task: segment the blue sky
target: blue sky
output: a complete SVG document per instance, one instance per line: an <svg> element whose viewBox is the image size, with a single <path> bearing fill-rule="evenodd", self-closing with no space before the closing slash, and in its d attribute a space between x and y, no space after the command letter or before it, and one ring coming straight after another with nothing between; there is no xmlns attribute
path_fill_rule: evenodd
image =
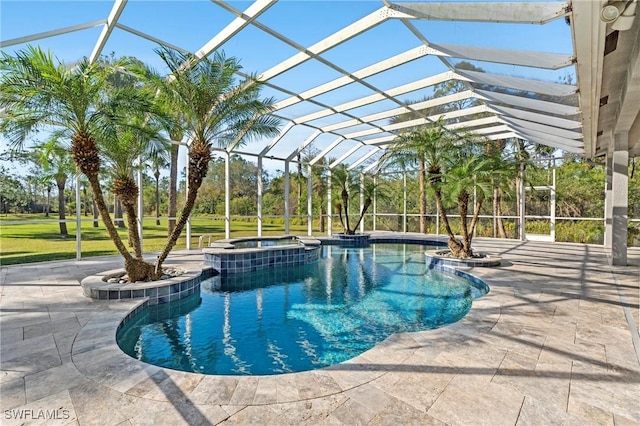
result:
<svg viewBox="0 0 640 426"><path fill-rule="evenodd" d="M210 1L151 1L129 0L118 22L185 49L195 51L234 19L234 15ZM452 44L572 54L570 29L562 18L545 25L490 24L455 22L411 21L430 42L438 44ZM257 20L306 48L351 23L382 7L381 1L284 1L277 2ZM21 1L1 0L0 5L0 40L5 41L24 36L106 18L113 5L112 1ZM399 21L390 20L326 52L322 56L350 72L421 45L420 41ZM245 71L260 73L297 53L295 49L250 25L222 47L228 55L240 58ZM90 54L101 31L101 26L41 40L35 42L52 51L61 60L71 62ZM426 57L370 78L366 81L384 90L447 70L445 66L435 57ZM310 60L285 74L274 78L271 82L291 91L299 92L339 77L338 72L315 60ZM153 51L155 44L120 29L115 29L102 53L135 56L161 70L163 66ZM485 63L474 63L488 72L553 81L573 72L572 68L553 71ZM320 96L318 100L328 104L341 103L374 93L358 83ZM307 128L296 128L284 137L274 150L272 155L285 156L313 131ZM283 111L282 115L294 117L321 109L316 105L302 102ZM390 101L382 101L351 112L365 114L395 107ZM317 140L317 148L321 149L334 140L336 136L326 135ZM431 92L427 89L402 96L403 100L417 99ZM289 96L276 90L267 89L264 94L281 99ZM246 151L259 152L265 141L245 146ZM236 9L245 10L251 2L228 2ZM314 124L322 125L347 119L341 117L321 120ZM354 145L348 143L331 154L336 157ZM283 169L282 162L265 164L269 169ZM3 49L7 54L26 45L17 45Z"/></svg>

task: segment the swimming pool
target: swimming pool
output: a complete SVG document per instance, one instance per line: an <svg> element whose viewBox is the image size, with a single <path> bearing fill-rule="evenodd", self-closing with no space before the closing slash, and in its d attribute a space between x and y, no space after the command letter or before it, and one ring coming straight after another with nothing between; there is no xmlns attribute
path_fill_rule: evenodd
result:
<svg viewBox="0 0 640 426"><path fill-rule="evenodd" d="M122 327L117 336L118 343L124 352L145 362L173 369L211 374L238 375L242 374L263 375L311 370L343 362L369 349L393 333L431 329L458 321L469 311L473 300L489 291L486 285L444 272L427 269L424 252L428 247L418 245L374 244L366 248L323 246L320 260L313 264L271 269L224 277L215 277L202 282L201 291L178 301L146 308Z"/></svg>

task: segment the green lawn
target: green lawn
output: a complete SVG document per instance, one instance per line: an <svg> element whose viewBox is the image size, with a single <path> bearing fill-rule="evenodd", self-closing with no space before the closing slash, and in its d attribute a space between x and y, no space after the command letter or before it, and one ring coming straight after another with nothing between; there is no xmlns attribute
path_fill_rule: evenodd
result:
<svg viewBox="0 0 640 426"><path fill-rule="evenodd" d="M67 220L74 220L67 223L68 237L61 236L56 218L51 217L47 218L40 214L4 215L0 217L0 265L6 265L65 259L74 259L76 255L76 231L75 216L67 217ZM93 228L91 219L84 217L81 227L82 237L81 251L83 257L97 256L117 253L101 222L98 228ZM199 236L206 234L212 234L216 240L224 238L224 220L194 217L192 221L192 234L191 241L192 247L197 247ZM144 252L160 251L166 241L166 231L167 221L161 219L161 225L156 225L155 220L147 219L144 223ZM237 220L231 222L231 236L236 237L257 235L257 223ZM263 235L284 235L284 225L280 223L263 223ZM291 234L306 234L306 224L291 224ZM186 248L186 231L184 231L175 248ZM43 223L17 223L26 220L43 221ZM125 242L127 233L124 228L120 232Z"/></svg>

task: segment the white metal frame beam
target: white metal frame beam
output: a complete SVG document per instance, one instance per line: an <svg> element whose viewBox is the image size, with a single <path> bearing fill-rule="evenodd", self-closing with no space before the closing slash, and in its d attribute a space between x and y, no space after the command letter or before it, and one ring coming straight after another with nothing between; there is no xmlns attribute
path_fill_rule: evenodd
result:
<svg viewBox="0 0 640 426"><path fill-rule="evenodd" d="M377 149L373 149L349 165L347 168L348 171L354 170L356 168L365 161L375 154L379 152L379 150Z"/></svg>
<svg viewBox="0 0 640 426"><path fill-rule="evenodd" d="M541 52L515 50L457 45L428 43L429 47L435 51L433 55L443 58L447 58L451 57L461 59L474 60L495 63L509 63L513 65L535 68L555 70L570 66L574 63L574 57L571 55Z"/></svg>
<svg viewBox="0 0 640 426"><path fill-rule="evenodd" d="M410 83L386 90L384 94L380 93L376 93L319 111L301 117L295 118L296 123L303 123L325 117L337 113L357 108L393 97L438 84L450 80L455 76L450 71L433 76L429 77ZM414 104L410 104L412 108L402 107L405 113L419 107Z"/></svg>
<svg viewBox="0 0 640 426"><path fill-rule="evenodd" d="M105 45L126 5L128 0L115 0L114 4L100 35L88 60L92 63L96 61L100 55Z"/></svg>
<svg viewBox="0 0 640 426"><path fill-rule="evenodd" d="M601 78L603 70L604 54L604 47L606 24L599 19L603 1L574 1L572 5L571 20L571 28L575 54L577 59L576 70L577 82L581 88L579 96L585 151L587 156L594 156L596 148L601 90Z"/></svg>
<svg viewBox="0 0 640 426"><path fill-rule="evenodd" d="M347 158L361 148L365 146L366 145L357 144L350 149L337 159L328 166L331 170L341 163Z"/></svg>
<svg viewBox="0 0 640 426"><path fill-rule="evenodd" d="M83 30L103 25L107 22L105 18L100 20L94 21L76 25L66 27L25 36L7 40L0 41L0 48L4 48L16 45L28 43L38 40Z"/></svg>
<svg viewBox="0 0 640 426"><path fill-rule="evenodd" d="M316 131L299 145L297 149L292 152L287 158L287 162L288 161L294 160L292 159L299 154L319 136L322 132L318 130L316 130Z"/></svg>
<svg viewBox="0 0 640 426"><path fill-rule="evenodd" d="M518 96L481 90L475 90L476 93L486 100L494 101L500 103L516 107L551 113L554 114L567 116L572 115L579 114L580 110L576 107L545 101Z"/></svg>
<svg viewBox="0 0 640 426"><path fill-rule="evenodd" d="M540 113L533 112L495 105L492 105L487 108L498 114L506 116L539 123L545 123L555 127L566 129L580 129L582 125L580 121L571 120Z"/></svg>
<svg viewBox="0 0 640 426"><path fill-rule="evenodd" d="M353 75L358 79L363 79L380 73L390 69L423 57L433 52L433 50L425 46L421 46L407 51L354 72ZM274 106L276 110L282 109L293 105L297 103L332 91L357 81L349 76L345 75L328 82L307 90L295 95L277 102Z"/></svg>
<svg viewBox="0 0 640 426"><path fill-rule="evenodd" d="M432 20L485 22L498 23L514 23L543 24L564 16L568 13L569 6L568 2L554 2L530 3L507 2L503 3L489 2L479 2L475 3L463 2L422 2L418 3L398 2L391 4L391 8L402 12L416 19Z"/></svg>

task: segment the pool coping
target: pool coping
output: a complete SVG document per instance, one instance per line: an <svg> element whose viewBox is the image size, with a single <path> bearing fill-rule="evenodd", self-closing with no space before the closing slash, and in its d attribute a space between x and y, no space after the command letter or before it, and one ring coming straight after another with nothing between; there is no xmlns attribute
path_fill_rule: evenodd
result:
<svg viewBox="0 0 640 426"><path fill-rule="evenodd" d="M439 254L446 250L430 250L425 253L427 260L427 264L429 268L439 268L443 266L456 267L496 267L501 265L502 258L497 256L493 256L480 252L476 254L482 257L472 258L455 258L446 256Z"/></svg>
<svg viewBox="0 0 640 426"><path fill-rule="evenodd" d="M201 280L215 275L214 269L206 266L202 268L187 270L181 275L162 280L144 282L122 283L108 283L104 278L123 273L124 269L115 269L96 273L88 276L80 281L84 296L98 300L118 300L146 298L149 304L159 304L177 300L192 294L199 288ZM167 264L164 268L178 265Z"/></svg>

